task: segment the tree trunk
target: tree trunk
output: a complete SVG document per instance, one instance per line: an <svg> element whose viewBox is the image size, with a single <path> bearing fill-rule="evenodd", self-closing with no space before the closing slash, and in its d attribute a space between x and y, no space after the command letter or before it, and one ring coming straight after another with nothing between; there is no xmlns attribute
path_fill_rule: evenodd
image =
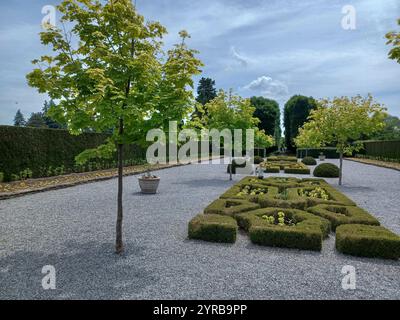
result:
<svg viewBox="0 0 400 320"><path fill-rule="evenodd" d="M120 142L118 145L118 151L117 149L118 157L118 196L117 213L116 236L116 254L122 254L124 250L123 240L122 235L123 211L123 144ZM123 133L124 125L123 121L121 118L119 126L119 133L121 137Z"/></svg>
<svg viewBox="0 0 400 320"><path fill-rule="evenodd" d="M340 165L339 180L339 184L341 187L343 180L343 152L340 152Z"/></svg>

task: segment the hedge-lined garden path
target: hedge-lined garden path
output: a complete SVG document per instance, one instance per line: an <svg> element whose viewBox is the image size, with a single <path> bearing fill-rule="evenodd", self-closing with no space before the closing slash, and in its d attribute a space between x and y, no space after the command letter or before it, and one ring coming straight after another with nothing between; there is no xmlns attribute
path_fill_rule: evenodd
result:
<svg viewBox="0 0 400 320"><path fill-rule="evenodd" d="M136 176L125 177L125 215L124 228L127 251L122 259L113 255L114 229L116 214L116 179L0 201L0 299L25 299L29 298L50 299L297 299L382 299L400 299L400 262L351 257L337 253L334 247L334 235L325 241L322 253L254 246L245 234L241 234L234 245L215 244L187 240L187 227L189 220L204 209L208 204L240 179L230 182L224 165L201 165L198 164L168 169L157 172L161 177L160 194L153 196L144 196L140 193ZM384 226L400 235L400 182L400 172L353 162L345 161L344 174L345 184L340 190L377 217ZM42 267L46 265L53 265L57 272L57 290L45 291L41 288ZM357 271L357 291L344 291L342 287L342 268L347 265L353 265ZM338 180L327 180L336 184Z"/></svg>

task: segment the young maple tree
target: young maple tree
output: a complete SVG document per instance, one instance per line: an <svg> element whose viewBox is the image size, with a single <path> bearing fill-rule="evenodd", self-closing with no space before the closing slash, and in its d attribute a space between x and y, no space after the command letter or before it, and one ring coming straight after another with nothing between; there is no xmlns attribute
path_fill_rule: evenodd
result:
<svg viewBox="0 0 400 320"><path fill-rule="evenodd" d="M193 99L192 92L188 87L193 87L192 76L200 73L201 61L196 58L197 51L188 48L185 41L189 36L185 30L180 33L181 42L165 53L161 41L167 30L159 22L146 22L143 16L139 15L131 0L110 0L105 2L97 0L65 0L57 7L62 15L60 22L63 28L48 26L47 30L40 35L42 44L51 47L54 54L43 56L33 62L37 67L27 77L29 85L37 88L40 93L47 93L51 99L57 101L57 105L50 108L49 113L54 119L67 124L71 133L78 135L88 128L97 132L114 131L107 143L96 149L87 150L77 157L77 162L82 163L92 158L112 157L117 150L118 164L118 188L116 242L116 251L119 255L124 250L122 232L123 210L123 145L144 140L149 129L164 127L169 120L181 121L191 109Z"/></svg>
<svg viewBox="0 0 400 320"><path fill-rule="evenodd" d="M295 142L298 147L322 147L328 145L335 145L340 156L340 173L339 184L342 185L343 175L343 156L346 154L352 154L352 152L360 150L363 146L356 142L365 135L367 136L380 130L384 127L385 109L378 103L374 102L373 97L369 95L365 98L358 96L350 98L347 97L335 98L331 100L326 99L319 101L317 109L311 111L309 121L300 130Z"/></svg>

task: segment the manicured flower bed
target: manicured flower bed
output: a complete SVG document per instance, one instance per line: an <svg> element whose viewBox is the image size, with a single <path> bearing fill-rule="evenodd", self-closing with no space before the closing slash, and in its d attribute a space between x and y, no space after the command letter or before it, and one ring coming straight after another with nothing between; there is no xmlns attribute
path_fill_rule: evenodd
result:
<svg viewBox="0 0 400 320"><path fill-rule="evenodd" d="M323 240L328 237L330 231L341 230L337 236L337 247L339 251L348 254L360 256L387 258L400 258L399 250L400 237L381 227L379 221L367 212L357 206L353 201L321 179L304 179L273 177L265 179L259 179L252 177L246 177L224 193L220 198L212 203L204 210L204 214L195 217L189 224L189 238L218 242L233 242L237 237L232 235L235 229L232 225L233 222L248 233L252 242L259 245L292 248L317 251L321 250ZM387 242L392 251L390 255L386 249L382 249ZM218 220L218 216L230 218ZM353 229L355 234L349 238ZM370 244L374 248L369 248L366 244Z"/></svg>
<svg viewBox="0 0 400 320"><path fill-rule="evenodd" d="M275 157L271 157L273 158L268 158L266 162L261 163L260 166L266 173L278 173L282 170L287 174L310 174L310 170L305 164L301 162L297 162L297 158L285 157L281 158Z"/></svg>

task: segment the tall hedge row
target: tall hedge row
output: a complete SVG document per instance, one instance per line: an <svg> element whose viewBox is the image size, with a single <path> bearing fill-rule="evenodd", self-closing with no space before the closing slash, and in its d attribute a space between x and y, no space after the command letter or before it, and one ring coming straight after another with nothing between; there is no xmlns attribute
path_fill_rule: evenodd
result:
<svg viewBox="0 0 400 320"><path fill-rule="evenodd" d="M70 135L68 131L64 130L43 129L20 127L4 126L0 126L0 172L3 172L5 181L10 180L12 174L17 174L22 171L29 168L33 173L33 177L41 177L43 170L49 167L58 167L63 166L67 169L73 169L75 165L75 157L85 150L90 148L94 148L104 143L107 138L107 134L89 133L85 133L79 136ZM134 147L127 147L125 153L125 159L144 158L145 154L141 149Z"/></svg>
<svg viewBox="0 0 400 320"><path fill-rule="evenodd" d="M382 158L395 159L400 159L400 140L393 140L391 141L363 141L364 149L361 153L367 156Z"/></svg>

